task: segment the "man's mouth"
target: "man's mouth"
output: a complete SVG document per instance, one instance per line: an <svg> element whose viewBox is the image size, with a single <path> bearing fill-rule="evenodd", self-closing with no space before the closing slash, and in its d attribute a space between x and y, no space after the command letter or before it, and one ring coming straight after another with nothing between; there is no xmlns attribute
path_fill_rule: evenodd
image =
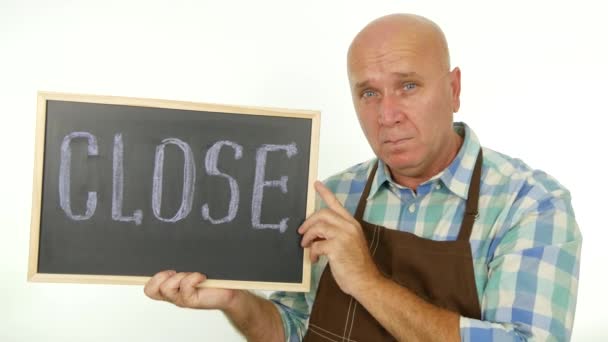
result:
<svg viewBox="0 0 608 342"><path fill-rule="evenodd" d="M404 143L412 139L413 138L407 137L403 138L386 139L384 142L386 144L393 145L397 145L401 143Z"/></svg>

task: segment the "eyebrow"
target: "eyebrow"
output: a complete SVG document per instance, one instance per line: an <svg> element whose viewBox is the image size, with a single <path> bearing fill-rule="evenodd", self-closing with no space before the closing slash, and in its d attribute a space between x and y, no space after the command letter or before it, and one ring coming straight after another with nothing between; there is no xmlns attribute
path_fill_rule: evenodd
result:
<svg viewBox="0 0 608 342"><path fill-rule="evenodd" d="M398 77L399 78L408 78L417 77L420 75L415 72L393 72L392 75L394 75ZM370 81L368 80L364 80L366 81L359 82L355 84L354 89L358 90L370 87Z"/></svg>

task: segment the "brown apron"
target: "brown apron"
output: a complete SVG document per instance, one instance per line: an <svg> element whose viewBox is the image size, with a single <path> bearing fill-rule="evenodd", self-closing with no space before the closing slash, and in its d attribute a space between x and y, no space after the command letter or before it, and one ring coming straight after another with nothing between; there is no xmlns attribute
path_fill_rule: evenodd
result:
<svg viewBox="0 0 608 342"><path fill-rule="evenodd" d="M362 227L369 245L370 252L380 272L397 283L407 288L428 302L467 317L480 319L481 315L475 282L472 256L469 241L474 221L477 215L482 158L482 153L480 148L470 184L464 218L456 241L436 241L419 237L414 234L386 228L363 221L363 215L367 199L377 167L372 170L356 210L355 217ZM334 279L328 264L321 277L309 322L308 330L304 342L324 341L351 341L355 342L374 341L395 341L394 337L376 321L374 317L352 297L341 291Z"/></svg>

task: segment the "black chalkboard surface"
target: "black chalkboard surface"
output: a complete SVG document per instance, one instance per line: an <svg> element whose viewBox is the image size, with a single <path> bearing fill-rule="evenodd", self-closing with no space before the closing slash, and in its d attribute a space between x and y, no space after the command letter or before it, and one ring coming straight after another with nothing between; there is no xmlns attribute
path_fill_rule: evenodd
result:
<svg viewBox="0 0 608 342"><path fill-rule="evenodd" d="M203 272L210 278L206 286L308 291L311 268L306 251L299 246L300 237L296 230L313 209L319 124L319 112L214 105L158 100L51 93L38 93L38 124L31 235L29 279L33 281L50 281L143 284L156 272L166 269Z"/></svg>

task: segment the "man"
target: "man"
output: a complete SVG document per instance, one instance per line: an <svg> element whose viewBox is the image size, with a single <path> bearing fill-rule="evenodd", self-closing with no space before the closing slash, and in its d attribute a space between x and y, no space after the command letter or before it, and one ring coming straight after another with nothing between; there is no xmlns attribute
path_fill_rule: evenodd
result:
<svg viewBox="0 0 608 342"><path fill-rule="evenodd" d="M331 341L433 340L437 341L569 340L575 312L581 242L581 236L574 218L568 191L542 171L532 170L520 161L481 147L473 131L462 123L453 123L453 113L459 110L460 69L450 70L448 47L443 33L432 21L415 15L395 14L374 20L355 37L348 52L348 73L355 110L366 138L378 158L355 166L314 186L323 201L323 207L305 221L298 231L302 236L302 245L310 248L313 267L312 290L308 293L274 293L268 301L245 291L196 288L206 278L198 273L159 272L146 284L145 293L153 299L169 301L179 306L209 309L221 309L248 339L256 341L281 341L286 340Z"/></svg>

